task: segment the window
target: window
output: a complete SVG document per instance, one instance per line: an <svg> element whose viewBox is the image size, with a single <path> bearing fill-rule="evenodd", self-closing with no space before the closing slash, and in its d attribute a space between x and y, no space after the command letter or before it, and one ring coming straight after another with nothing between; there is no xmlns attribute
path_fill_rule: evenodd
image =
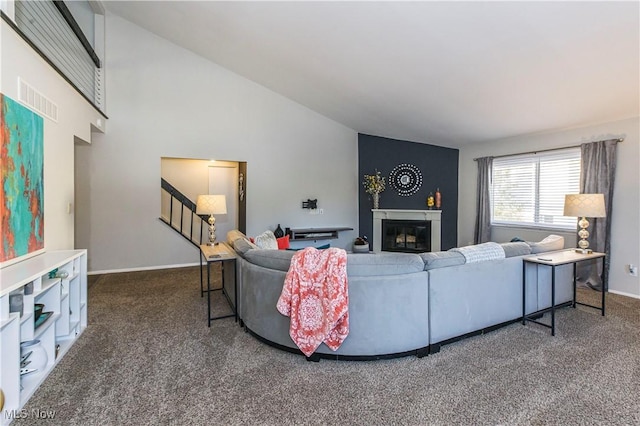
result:
<svg viewBox="0 0 640 426"><path fill-rule="evenodd" d="M497 158L493 162L491 191L492 225L503 225L532 226L576 230L576 218L563 216L564 194L579 193L580 171L580 148L571 148L534 154L527 154Z"/></svg>

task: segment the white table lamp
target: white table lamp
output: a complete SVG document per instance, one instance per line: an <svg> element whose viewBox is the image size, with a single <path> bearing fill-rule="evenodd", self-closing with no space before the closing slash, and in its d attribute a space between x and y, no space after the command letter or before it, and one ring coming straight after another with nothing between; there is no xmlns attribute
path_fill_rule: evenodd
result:
<svg viewBox="0 0 640 426"><path fill-rule="evenodd" d="M215 234L215 219L214 214L226 214L227 212L225 195L198 195L196 203L196 214L201 215L209 215L208 224L209 222L209 240L208 245L212 246L216 244L215 241L216 237Z"/></svg>
<svg viewBox="0 0 640 426"><path fill-rule="evenodd" d="M604 198L604 194L565 194L564 216L568 216L581 217L578 223L581 229L579 230L578 235L581 239L577 244L583 253L588 253L592 251L588 249L589 245L588 239L589 235L588 229L589 223L587 217L593 218L606 217L606 212Z"/></svg>

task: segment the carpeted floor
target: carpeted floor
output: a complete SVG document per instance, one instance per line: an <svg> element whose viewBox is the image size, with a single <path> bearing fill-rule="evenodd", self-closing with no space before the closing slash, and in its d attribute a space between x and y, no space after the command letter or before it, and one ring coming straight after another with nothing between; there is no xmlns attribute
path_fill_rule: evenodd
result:
<svg viewBox="0 0 640 426"><path fill-rule="evenodd" d="M304 357L273 349L244 332L231 318L215 321L209 329L206 325L206 300L200 297L198 268L114 274L90 277L89 302L89 326L25 407L28 413L34 410L55 410L55 418L49 424L80 425L200 424L223 425L247 424L424 425L640 425L640 300L608 294L606 318L590 308L563 309L558 312L556 337L551 337L548 329L535 325L514 324L499 330L442 347L442 352L420 359L415 357L369 362L322 361L318 363L307 362ZM216 312L223 313L229 309L218 291L215 295ZM17 425L48 422L31 417L13 422ZM597 299L595 292L584 290L580 297Z"/></svg>

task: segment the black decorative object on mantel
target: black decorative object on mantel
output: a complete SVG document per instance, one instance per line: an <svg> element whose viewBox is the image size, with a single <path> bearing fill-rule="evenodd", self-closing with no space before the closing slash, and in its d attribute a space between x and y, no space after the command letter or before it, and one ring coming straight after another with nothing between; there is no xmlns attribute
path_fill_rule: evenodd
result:
<svg viewBox="0 0 640 426"><path fill-rule="evenodd" d="M280 226L280 224L278 224L277 227L274 232L274 236L277 238L281 238L284 237L285 233L284 232Z"/></svg>

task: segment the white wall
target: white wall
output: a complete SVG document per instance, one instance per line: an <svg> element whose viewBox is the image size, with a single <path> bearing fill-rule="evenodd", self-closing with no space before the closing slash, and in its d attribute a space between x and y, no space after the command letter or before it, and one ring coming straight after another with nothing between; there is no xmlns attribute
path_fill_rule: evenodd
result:
<svg viewBox="0 0 640 426"><path fill-rule="evenodd" d="M161 176L175 187L184 195L195 202L198 195L208 193L209 170L209 165L213 163L208 160L177 158L163 158L161 161ZM162 211L167 214L169 206L167 202L165 210L164 204Z"/></svg>
<svg viewBox="0 0 640 426"><path fill-rule="evenodd" d="M93 124L97 127L97 121L103 117L67 83L17 35L9 25L0 20L0 50L1 60L0 91L14 100L18 101L18 81L19 77L58 105L58 123L45 117L44 122L44 208L45 250L66 249L74 249L74 142L76 138L91 142ZM69 203L72 207L71 214L67 211Z"/></svg>
<svg viewBox="0 0 640 426"><path fill-rule="evenodd" d="M215 159L247 162L247 234L255 235L280 223L283 227L346 226L357 228L357 133L345 127L148 32L121 18L109 15L106 24L106 52L109 129L107 133L96 137L91 147L77 150L80 157L88 164L81 179L86 179L91 190L78 208L91 216L82 218L83 242L90 250L89 271L99 271L186 264L198 261L198 251L159 220L160 200L160 157ZM301 200L317 198L324 215L311 215L301 208ZM356 230L331 243L346 248L355 236Z"/></svg>
<svg viewBox="0 0 640 426"><path fill-rule="evenodd" d="M477 181L477 167L474 158L485 156L492 156L577 145L581 143L619 137L625 137L624 142L618 144L613 208L609 286L611 291L640 297L640 279L627 274L626 264L640 265L640 118L625 120L588 127L550 133L542 133L498 140L461 148L459 174L460 181L459 204L459 244L465 244L473 239L475 215L475 197ZM518 236L522 231L515 229L513 233ZM499 237L504 238L504 230Z"/></svg>

